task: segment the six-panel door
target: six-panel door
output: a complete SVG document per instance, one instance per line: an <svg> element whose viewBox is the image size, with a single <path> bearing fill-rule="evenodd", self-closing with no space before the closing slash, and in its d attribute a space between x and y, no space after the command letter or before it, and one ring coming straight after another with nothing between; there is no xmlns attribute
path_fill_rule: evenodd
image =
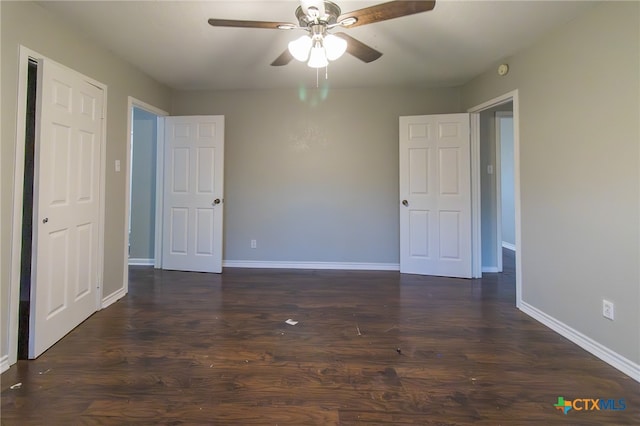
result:
<svg viewBox="0 0 640 426"><path fill-rule="evenodd" d="M438 115L400 117L400 252L400 271L406 273L471 278L471 211L469 114L446 114Z"/></svg>
<svg viewBox="0 0 640 426"><path fill-rule="evenodd" d="M29 357L34 359L97 310L97 295L101 172L103 91L85 80L82 76L49 60L40 60L38 68L38 98L39 124L36 141L34 187L34 236L35 272L32 280L31 299Z"/></svg>
<svg viewBox="0 0 640 426"><path fill-rule="evenodd" d="M165 122L165 151L163 205L163 242L162 265L163 269L205 272L222 272L223 180L224 136L224 116L184 116L182 117L166 117Z"/></svg>

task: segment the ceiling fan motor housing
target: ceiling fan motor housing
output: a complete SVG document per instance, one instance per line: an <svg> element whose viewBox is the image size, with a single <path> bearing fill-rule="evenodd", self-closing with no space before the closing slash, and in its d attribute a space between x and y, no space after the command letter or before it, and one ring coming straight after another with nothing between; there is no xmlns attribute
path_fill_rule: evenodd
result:
<svg viewBox="0 0 640 426"><path fill-rule="evenodd" d="M313 16L315 10L316 15L319 12L317 8L311 7L308 9L309 13L305 13L302 7L298 6L295 12L296 17L301 27L309 27L315 24L321 24L325 26L329 25L333 25L337 23L337 19L341 13L341 8L331 1L325 1L324 6L325 12L323 16Z"/></svg>

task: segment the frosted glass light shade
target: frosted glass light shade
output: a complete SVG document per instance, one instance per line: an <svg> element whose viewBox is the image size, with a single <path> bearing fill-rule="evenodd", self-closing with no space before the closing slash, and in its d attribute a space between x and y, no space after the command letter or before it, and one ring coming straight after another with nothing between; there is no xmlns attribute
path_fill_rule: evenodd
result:
<svg viewBox="0 0 640 426"><path fill-rule="evenodd" d="M328 61L325 52L325 50L321 43L317 43L311 50L309 57L308 66L314 68L320 68L328 66Z"/></svg>
<svg viewBox="0 0 640 426"><path fill-rule="evenodd" d="M288 43L288 49L292 56L297 60L302 62L306 61L309 57L310 49L311 51L312 41L308 35L304 35L299 38Z"/></svg>
<svg viewBox="0 0 640 426"><path fill-rule="evenodd" d="M323 42L326 52L327 59L332 61L337 59L345 53L347 46L347 41L341 38L331 34L325 36Z"/></svg>

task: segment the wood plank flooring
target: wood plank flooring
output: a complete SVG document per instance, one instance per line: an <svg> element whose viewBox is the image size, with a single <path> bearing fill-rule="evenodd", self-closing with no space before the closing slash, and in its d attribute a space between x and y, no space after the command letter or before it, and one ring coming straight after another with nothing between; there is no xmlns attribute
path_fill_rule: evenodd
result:
<svg viewBox="0 0 640 426"><path fill-rule="evenodd" d="M448 425L639 424L640 390L639 384L515 309L513 267L502 274L486 274L482 280L464 280L404 275L394 272L263 270L227 269L220 275L163 271L134 266L127 296L107 309L98 312L35 361L20 361L1 376L1 425L124 425L128 424L313 425L389 424ZM626 410L569 411L566 415L554 408L560 395L567 400L580 398L625 399ZM289 318L300 322L295 326L284 324ZM18 381L22 387L10 389Z"/></svg>

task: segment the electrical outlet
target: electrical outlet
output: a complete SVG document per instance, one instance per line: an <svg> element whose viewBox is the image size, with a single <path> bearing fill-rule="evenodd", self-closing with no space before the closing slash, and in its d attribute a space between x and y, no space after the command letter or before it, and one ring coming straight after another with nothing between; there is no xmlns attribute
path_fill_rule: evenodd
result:
<svg viewBox="0 0 640 426"><path fill-rule="evenodd" d="M253 239L252 239L250 243L251 248L253 249L257 248L257 240Z"/></svg>
<svg viewBox="0 0 640 426"><path fill-rule="evenodd" d="M613 302L608 301L604 299L603 298L602 305L602 315L606 318L613 321L614 319L614 306Z"/></svg>

